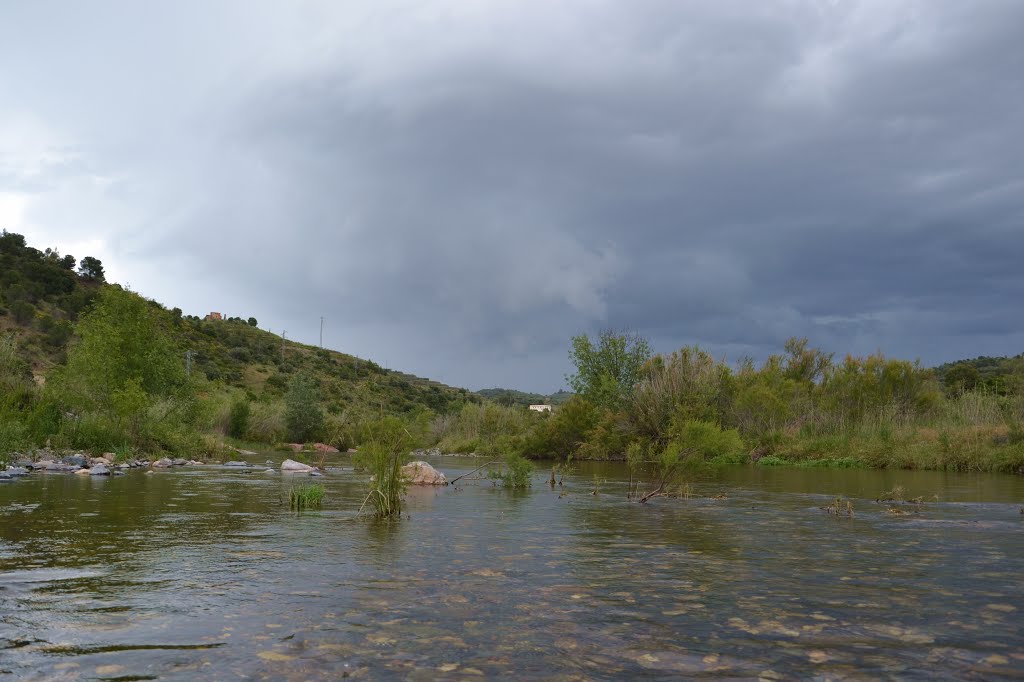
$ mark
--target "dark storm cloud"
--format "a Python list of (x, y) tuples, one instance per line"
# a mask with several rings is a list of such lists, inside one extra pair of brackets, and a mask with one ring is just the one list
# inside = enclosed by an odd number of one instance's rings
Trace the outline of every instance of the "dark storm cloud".
[(1017, 311), (1023, 293), (1024, 179), (1019, 161), (1024, 131), (1024, 4), (991, 2), (707, 2), (445, 4), (350, 12), (326, 6), (290, 29), (289, 50), (269, 51), (257, 69), (243, 60), (193, 102), (178, 136), (152, 138), (153, 152), (125, 151), (149, 176), (114, 188), (145, 217), (147, 229), (127, 239), (134, 257), (156, 261), (195, 307), (231, 307), (304, 340), (315, 340), (320, 315), (327, 315), (330, 345), (471, 388), (495, 383), (548, 391), (560, 387), (570, 335), (607, 326), (635, 328), (664, 352), (696, 342), (721, 355), (763, 357), (795, 334), (835, 352), (886, 352), (936, 362), (966, 355), (1021, 352), (1024, 335)]

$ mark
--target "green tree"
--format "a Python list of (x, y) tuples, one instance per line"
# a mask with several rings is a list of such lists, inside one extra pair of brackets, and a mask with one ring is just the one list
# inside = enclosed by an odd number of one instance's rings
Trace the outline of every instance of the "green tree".
[(182, 356), (171, 332), (165, 313), (136, 294), (114, 287), (105, 287), (89, 310), (82, 316), (76, 327), (78, 339), (70, 348), (67, 365), (58, 377), (60, 385), (83, 407), (110, 408), (112, 396), (135, 381), (141, 391), (151, 396), (167, 396), (185, 381)]
[(99, 259), (91, 256), (85, 256), (80, 262), (78, 270), (79, 274), (88, 279), (94, 281), (103, 282), (105, 277), (104, 270), (102, 263)]
[(247, 324), (252, 327), (257, 327), (258, 323), (257, 319), (253, 317), (249, 317), (247, 321)]
[(17, 323), (24, 325), (29, 323), (33, 320), (36, 311), (34, 306), (26, 300), (18, 300), (11, 305), (11, 313)]
[(631, 333), (619, 333), (609, 330), (605, 330), (600, 333), (595, 346), (586, 334), (573, 337), (569, 356), (576, 369), (575, 373), (565, 377), (574, 391), (599, 407), (618, 409), (630, 398), (641, 375), (642, 368), (651, 356), (650, 346), (646, 339)]
[(972, 365), (965, 363), (959, 363), (947, 370), (944, 377), (944, 383), (948, 391), (952, 393), (974, 390), (977, 386), (980, 380), (980, 373), (978, 369)]
[(251, 410), (249, 401), (243, 397), (232, 403), (229, 414), (228, 429), (228, 435), (235, 438), (244, 438), (247, 432), (248, 428)]
[(288, 390), (285, 396), (285, 420), (288, 436), (292, 441), (302, 443), (314, 440), (321, 435), (324, 428), (324, 417), (320, 402), (320, 397), (316, 384), (312, 378), (305, 374), (298, 374), (290, 381)]

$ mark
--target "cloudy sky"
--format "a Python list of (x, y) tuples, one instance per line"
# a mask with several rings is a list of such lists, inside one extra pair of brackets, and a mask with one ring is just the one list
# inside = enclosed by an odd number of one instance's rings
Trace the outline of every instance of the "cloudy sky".
[(397, 368), (475, 389), (497, 385), (547, 392), (563, 386), (570, 335), (608, 327), (635, 329), (662, 352), (695, 342), (728, 359), (766, 356), (794, 334), (836, 353), (875, 351), (936, 363), (960, 357), (1024, 352), (1024, 4), (1018, 0), (734, 1), (424, 0), (347, 2), (0, 2), (0, 226), (67, 253), (101, 257), (111, 279), (187, 313), (256, 316), (262, 326), (314, 344), (325, 315), (325, 344)]

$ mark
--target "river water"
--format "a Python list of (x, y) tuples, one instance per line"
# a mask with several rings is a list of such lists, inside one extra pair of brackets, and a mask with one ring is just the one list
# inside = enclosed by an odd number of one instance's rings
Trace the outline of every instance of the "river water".
[[(554, 489), (540, 470), (529, 492), (505, 491), (486, 479), (408, 492), (409, 517), (393, 523), (353, 518), (365, 494), (366, 479), (341, 458), (323, 479), (328, 493), (322, 511), (290, 513), (286, 494), (298, 478), (215, 467), (197, 467), (105, 478), (43, 473), (0, 486), (0, 680), (331, 680), (341, 678), (465, 679), (504, 675), (522, 679), (593, 679), (709, 677), (788, 679), (941, 678), (992, 679), (1024, 675), (1024, 477), (910, 472), (733, 467), (694, 477), (688, 499), (659, 498), (646, 505), (626, 502), (627, 476), (621, 465), (582, 463)], [(898, 485), (924, 505), (900, 505), (898, 515), (874, 499)], [(442, 458), (432, 462), (451, 478), (476, 468), (476, 460)], [(853, 501), (853, 517), (833, 516), (821, 510), (839, 494)]]

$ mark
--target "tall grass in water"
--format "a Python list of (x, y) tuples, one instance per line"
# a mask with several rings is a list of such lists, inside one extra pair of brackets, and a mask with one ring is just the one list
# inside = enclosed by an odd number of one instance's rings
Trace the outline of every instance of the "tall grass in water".
[(298, 511), (309, 508), (320, 507), (325, 496), (325, 488), (320, 484), (304, 484), (292, 488), (289, 493), (289, 505), (292, 510)]
[(401, 472), (402, 467), (407, 461), (411, 437), (400, 418), (387, 417), (366, 426), (367, 438), (354, 460), (356, 465), (368, 471), (371, 475), (369, 492), (360, 510), (370, 503), (376, 518), (400, 517), (402, 510), (402, 499), (406, 485)]

